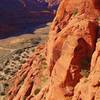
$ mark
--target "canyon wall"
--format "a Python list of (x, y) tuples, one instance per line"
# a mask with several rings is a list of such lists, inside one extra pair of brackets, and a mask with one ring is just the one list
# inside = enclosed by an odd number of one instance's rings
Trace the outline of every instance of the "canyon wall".
[(35, 27), (50, 21), (52, 20), (54, 16), (54, 12), (53, 11), (57, 9), (59, 3), (56, 3), (52, 5), (52, 2), (44, 0), (8, 0), (10, 1), (6, 0), (1, 0), (0, 3), (0, 38), (5, 36), (9, 36), (6, 34), (11, 34), (11, 32), (13, 36), (14, 33), (20, 33), (18, 32), (23, 33), (32, 32), (34, 27)]
[[(24, 100), (22, 99), (29, 100), (99, 100), (100, 98), (100, 74), (99, 76), (100, 70), (100, 56), (100, 5), (100, 1), (98, 0), (79, 0), (75, 1), (71, 0), (62, 0), (59, 7), (56, 15), (52, 23), (50, 33), (49, 31), (49, 36), (48, 43), (45, 44), (41, 46), (41, 45), (36, 48), (36, 50), (31, 58), (29, 58), (28, 62), (23, 65), (22, 66), (21, 70), (17, 73), (13, 80), (14, 83), (8, 93), (8, 100)], [(87, 76), (84, 70), (88, 70), (88, 74)], [(45, 81), (40, 78), (45, 78), (46, 77)], [(43, 61), (45, 61), (45, 65), (44, 63)]]

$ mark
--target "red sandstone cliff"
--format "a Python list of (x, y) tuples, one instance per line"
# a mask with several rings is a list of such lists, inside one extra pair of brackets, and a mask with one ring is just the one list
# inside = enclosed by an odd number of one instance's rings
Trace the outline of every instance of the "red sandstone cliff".
[(100, 39), (99, 39), (96, 44), (96, 49), (93, 54), (91, 62), (91, 68), (90, 73), (88, 77), (89, 78), (82, 78), (78, 84), (76, 85), (73, 98), (72, 100), (79, 100), (77, 99), (86, 100), (100, 100)]
[[(22, 66), (21, 70), (17, 73), (14, 79), (13, 78), (14, 83), (10, 90), (8, 94), (8, 100), (24, 100), (22, 99), (29, 100), (100, 100), (100, 77), (99, 73), (100, 69), (100, 37), (100, 1), (98, 0), (62, 0), (62, 1), (59, 7), (56, 15), (52, 23), (50, 32), (49, 33), (49, 39), (47, 45), (37, 47), (35, 52), (32, 57), (30, 57), (28, 61), (23, 65)], [(90, 69), (90, 73), (88, 77), (86, 78), (82, 78), (85, 77), (81, 74), (81, 70), (82, 72), (84, 66)], [(91, 63), (85, 64), (85, 66), (83, 62), (87, 62), (87, 59), (91, 59)], [(44, 78), (46, 77), (45, 82), (41, 79)], [(47, 66), (46, 64), (47, 61)]]

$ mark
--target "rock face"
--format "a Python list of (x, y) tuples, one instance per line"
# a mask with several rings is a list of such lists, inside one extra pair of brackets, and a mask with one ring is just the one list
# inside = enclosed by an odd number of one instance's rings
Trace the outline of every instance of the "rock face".
[[(49, 35), (48, 50), (48, 65), (51, 77), (51, 89), (49, 92), (48, 100), (62, 100), (66, 99), (66, 96), (71, 96), (73, 95), (74, 87), (77, 84), (81, 77), (80, 72), (80, 68), (85, 65), (83, 65), (82, 62), (88, 58), (91, 57), (92, 54), (94, 49), (96, 38), (96, 27), (97, 27), (96, 23), (94, 19), (98, 16), (98, 12), (97, 14), (91, 13), (90, 9), (91, 8), (91, 10), (95, 10), (95, 8), (93, 8), (92, 1), (80, 0), (78, 0), (74, 2), (71, 0), (65, 1), (67, 0), (63, 0), (60, 5), (56, 16), (51, 27), (51, 30)], [(57, 91), (63, 91), (60, 93), (64, 94), (62, 96), (63, 99), (57, 99), (56, 95), (57, 95), (56, 91), (54, 91), (56, 87), (58, 88), (59, 86), (59, 90)], [(90, 7), (90, 8), (83, 7), (86, 3), (86, 6)], [(81, 5), (79, 6), (77, 8), (77, 5)], [(89, 5), (91, 6), (88, 6)]]
[(80, 99), (83, 100), (87, 100), (88, 97), (88, 100), (99, 100), (100, 98), (100, 93), (99, 95), (100, 89), (100, 40), (98, 40), (96, 44), (96, 49), (93, 54), (91, 62), (91, 70), (89, 75), (88, 78), (82, 78), (75, 88), (75, 91), (73, 92), (75, 92), (72, 100), (76, 100)]
[[(35, 53), (29, 57), (29, 59), (25, 62), (27, 63), (23, 64), (21, 68), (17, 73), (11, 82), (14, 82), (14, 84), (12, 84), (12, 88), (10, 90), (8, 94), (10, 95), (6, 98), (9, 100), (22, 100), (27, 98), (29, 100), (34, 97), (34, 95), (38, 94), (41, 89), (45, 84), (48, 79), (48, 77), (46, 73), (47, 63), (46, 65), (45, 59), (46, 61), (44, 53), (45, 51), (44, 45), (42, 45), (38, 46), (35, 50)], [(31, 91), (31, 95), (30, 93)]]
[[(14, 82), (15, 84), (10, 90), (8, 96), (9, 100), (22, 100), (23, 98), (26, 100), (88, 100), (94, 100), (99, 100), (100, 96), (99, 94), (100, 90), (99, 91), (100, 85), (99, 83), (100, 79), (99, 72), (100, 60), (99, 58), (100, 54), (100, 42), (98, 38), (98, 42), (97, 39), (100, 35), (99, 31), (100, 32), (99, 28), (100, 26), (99, 21), (100, 11), (99, 6), (100, 8), (100, 2), (98, 5), (99, 0), (79, 0), (75, 1), (71, 0), (62, 0), (62, 1), (59, 7), (56, 15), (52, 23), (50, 32), (49, 33), (49, 39), (47, 45), (45, 45), (41, 50), (36, 49), (38, 50), (38, 54), (35, 54), (36, 59), (33, 56), (31, 62), (26, 63), (26, 65), (22, 66), (21, 72), (22, 74), (18, 72)], [(37, 71), (36, 70), (34, 71), (35, 67), (37, 69), (39, 65), (42, 70), (41, 65), (43, 64), (39, 63), (44, 59), (40, 60), (38, 59), (40, 59), (38, 55), (42, 53), (43, 54), (45, 53), (45, 56), (48, 66), (46, 69), (45, 74), (39, 70), (38, 73), (40, 76), (36, 75)], [(35, 86), (39, 87), (42, 81), (41, 80), (39, 81), (40, 77), (44, 75), (48, 75), (49, 73), (48, 79), (49, 80), (44, 83), (46, 84), (41, 86), (41, 90), (36, 94), (35, 93)], [(84, 77), (81, 73), (82, 70), (84, 70), (84, 67), (89, 70), (90, 68), (90, 73), (88, 77), (89, 78), (81, 78)], [(21, 81), (24, 77), (24, 83), (23, 83), (19, 85), (20, 79)], [(40, 52), (43, 51), (44, 49), (45, 47), (45, 52)], [(93, 58), (91, 59), (91, 65), (89, 59)], [(95, 49), (96, 46), (96, 51)]]

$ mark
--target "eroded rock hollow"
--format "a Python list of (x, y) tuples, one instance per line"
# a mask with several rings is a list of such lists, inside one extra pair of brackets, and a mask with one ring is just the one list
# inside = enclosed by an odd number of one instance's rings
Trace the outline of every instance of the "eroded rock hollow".
[[(8, 100), (100, 100), (100, 46), (100, 0), (62, 0), (57, 11), (57, 13), (52, 23), (50, 32), (49, 33), (49, 39), (47, 44), (39, 45), (41, 46), (36, 47), (35, 51), (33, 54), (24, 65), (22, 65), (21, 69), (17, 72), (16, 76), (12, 79), (13, 84), (10, 89), (8, 93)], [(86, 69), (88, 73), (85, 73)]]

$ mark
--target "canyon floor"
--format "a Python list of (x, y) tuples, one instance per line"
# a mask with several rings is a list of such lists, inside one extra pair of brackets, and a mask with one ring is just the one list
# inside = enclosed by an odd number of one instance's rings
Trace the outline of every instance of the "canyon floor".
[(8, 86), (9, 86), (9, 81), (11, 78), (11, 77), (15, 75), (16, 71), (18, 71), (23, 63), (25, 63), (26, 60), (29, 56), (30, 55), (34, 52), (34, 47), (39, 44), (42, 43), (43, 43), (47, 40), (47, 36), (49, 31), (49, 27), (51, 23), (52, 22), (49, 22), (45, 25), (47, 26), (42, 26), (42, 25), (36, 28), (33, 33), (29, 33), (17, 36), (5, 38), (6, 39), (1, 39), (0, 42), (0, 100), (5, 100), (6, 91)]

